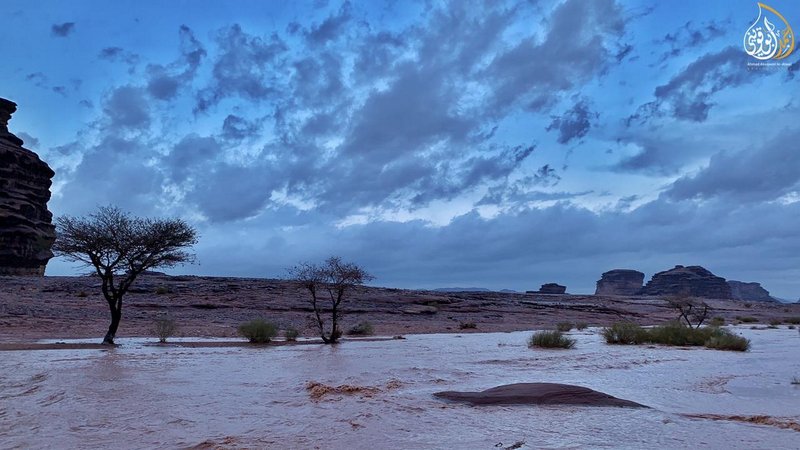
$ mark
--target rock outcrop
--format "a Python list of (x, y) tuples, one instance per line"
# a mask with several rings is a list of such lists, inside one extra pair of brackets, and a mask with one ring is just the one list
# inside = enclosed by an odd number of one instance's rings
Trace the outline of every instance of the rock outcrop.
[(51, 194), (49, 190), (54, 172), (33, 152), (22, 147), (23, 141), (8, 131), (7, 124), (11, 116), (16, 110), (16, 104), (0, 97), (0, 275), (43, 275), (47, 262), (53, 255), (50, 250), (55, 237), (52, 215), (46, 207)]
[(644, 273), (635, 270), (625, 269), (615, 269), (602, 274), (601, 279), (597, 281), (595, 295), (628, 296), (637, 294), (642, 290), (644, 279)]
[(560, 285), (556, 283), (546, 283), (541, 286), (538, 293), (547, 294), (564, 294), (566, 291), (566, 286)]
[(769, 292), (756, 282), (743, 282), (732, 280), (728, 280), (727, 282), (731, 289), (732, 298), (736, 300), (749, 301), (754, 301), (775, 302), (777, 300), (770, 296)]
[(642, 408), (648, 407), (635, 402), (614, 397), (610, 395), (580, 386), (552, 383), (518, 383), (516, 384), (504, 385), (478, 392), (467, 392), (449, 391), (434, 393), (434, 397), (452, 401), (468, 403), (474, 405), (555, 405), (608, 406)]
[(722, 299), (732, 299), (731, 289), (724, 278), (716, 276), (711, 272), (700, 266), (685, 266), (677, 265), (672, 269), (657, 273), (653, 277), (641, 291), (641, 295), (687, 295), (695, 297)]

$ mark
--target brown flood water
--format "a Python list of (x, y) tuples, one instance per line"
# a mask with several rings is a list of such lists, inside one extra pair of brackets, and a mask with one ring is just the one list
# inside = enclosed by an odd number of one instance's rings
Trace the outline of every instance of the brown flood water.
[[(800, 433), (792, 429), (746, 422), (685, 417), (685, 413), (715, 417), (764, 415), (784, 421), (800, 422), (800, 388), (789, 384), (793, 376), (800, 376), (800, 340), (795, 330), (736, 330), (753, 341), (753, 348), (748, 354), (700, 349), (651, 348), (604, 345), (596, 329), (569, 333), (579, 341), (575, 350), (531, 350), (526, 347), (527, 332), (454, 335), (418, 335), (395, 341), (349, 342), (335, 347), (312, 345), (259, 348), (188, 348), (146, 345), (144, 339), (121, 340), (122, 347), (106, 350), (0, 351), (0, 448), (296, 448), (353, 449), (502, 448), (524, 441), (523, 448), (797, 448)], [(554, 382), (580, 385), (653, 407), (646, 409), (564, 406), (470, 406), (443, 402), (432, 397), (433, 392), (448, 390), (478, 390), (516, 382)], [(351, 385), (331, 391), (328, 386)]]

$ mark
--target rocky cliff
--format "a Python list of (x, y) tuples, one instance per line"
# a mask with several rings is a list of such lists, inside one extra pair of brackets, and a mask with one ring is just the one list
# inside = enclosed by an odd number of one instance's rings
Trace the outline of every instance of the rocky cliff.
[(8, 131), (7, 125), (11, 116), (16, 110), (16, 104), (0, 97), (0, 275), (43, 275), (47, 262), (53, 255), (50, 250), (55, 237), (52, 215), (46, 207), (51, 194), (49, 190), (54, 172), (33, 152), (22, 147), (23, 141)]
[(725, 279), (717, 276), (701, 266), (685, 266), (677, 265), (672, 269), (657, 273), (653, 277), (641, 291), (641, 295), (677, 295), (684, 294), (695, 297), (722, 299), (732, 299), (731, 289)]
[(544, 283), (540, 288), (538, 292), (544, 294), (564, 294), (566, 291), (566, 286), (561, 285), (556, 283)]
[(770, 296), (769, 292), (760, 285), (760, 283), (752, 282), (743, 282), (732, 280), (728, 280), (727, 282), (731, 289), (732, 298), (736, 300), (751, 301), (759, 301), (774, 302), (777, 300)]
[(635, 270), (625, 269), (615, 269), (602, 274), (601, 279), (597, 281), (595, 295), (629, 296), (638, 294), (642, 288), (644, 279), (644, 273)]

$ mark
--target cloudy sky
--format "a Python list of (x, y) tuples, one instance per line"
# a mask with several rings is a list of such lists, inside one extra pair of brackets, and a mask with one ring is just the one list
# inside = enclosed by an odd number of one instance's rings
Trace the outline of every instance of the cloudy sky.
[[(55, 1), (3, 0), (5, 21), (0, 31), (0, 95), (20, 104), (9, 127), (56, 170), (50, 209), (57, 215), (86, 213), (110, 203), (139, 215), (184, 217), (199, 229), (198, 264), (176, 270), (195, 274), (276, 277), (294, 263), (335, 254), (360, 263), (377, 276), (377, 285), (423, 288), (465, 286), (527, 290), (549, 281), (567, 285), (570, 293), (592, 292), (602, 271), (631, 267), (650, 275), (678, 264), (701, 265), (728, 279), (761, 282), (773, 295), (794, 300), (800, 296), (800, 96), (799, 49), (780, 66), (754, 69), (742, 47), (743, 34), (758, 15), (756, 1), (582, 1), (362, 1), (345, 2)], [(769, 4), (800, 30), (800, 2), (776, 0)], [(77, 273), (71, 265), (54, 259), (47, 274)]]

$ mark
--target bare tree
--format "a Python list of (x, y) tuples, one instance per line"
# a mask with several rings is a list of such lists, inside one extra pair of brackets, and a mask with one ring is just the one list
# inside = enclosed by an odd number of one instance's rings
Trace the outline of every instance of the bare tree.
[(110, 308), (111, 323), (102, 344), (114, 344), (114, 340), (121, 318), (123, 297), (140, 274), (148, 269), (160, 267), (170, 267), (193, 261), (194, 256), (184, 250), (197, 243), (197, 231), (181, 219), (156, 219), (133, 217), (117, 208), (110, 206), (99, 208), (97, 212), (82, 218), (63, 216), (56, 220), (56, 240), (53, 247), (54, 254), (91, 266), (102, 280), (102, 292)]
[(669, 296), (665, 299), (670, 308), (674, 309), (679, 315), (678, 320), (683, 319), (689, 327), (699, 328), (707, 318), (711, 312), (711, 307), (705, 302), (691, 297), (685, 294)]
[[(354, 287), (365, 283), (375, 278), (355, 263), (344, 263), (340, 257), (330, 257), (322, 264), (302, 263), (288, 270), (290, 278), (299, 284), (309, 292), (314, 314), (314, 320), (324, 344), (333, 344), (337, 342), (342, 333), (338, 326), (341, 305), (347, 293)], [(323, 312), (326, 304), (329, 305), (331, 314), (330, 327), (326, 327)]]

